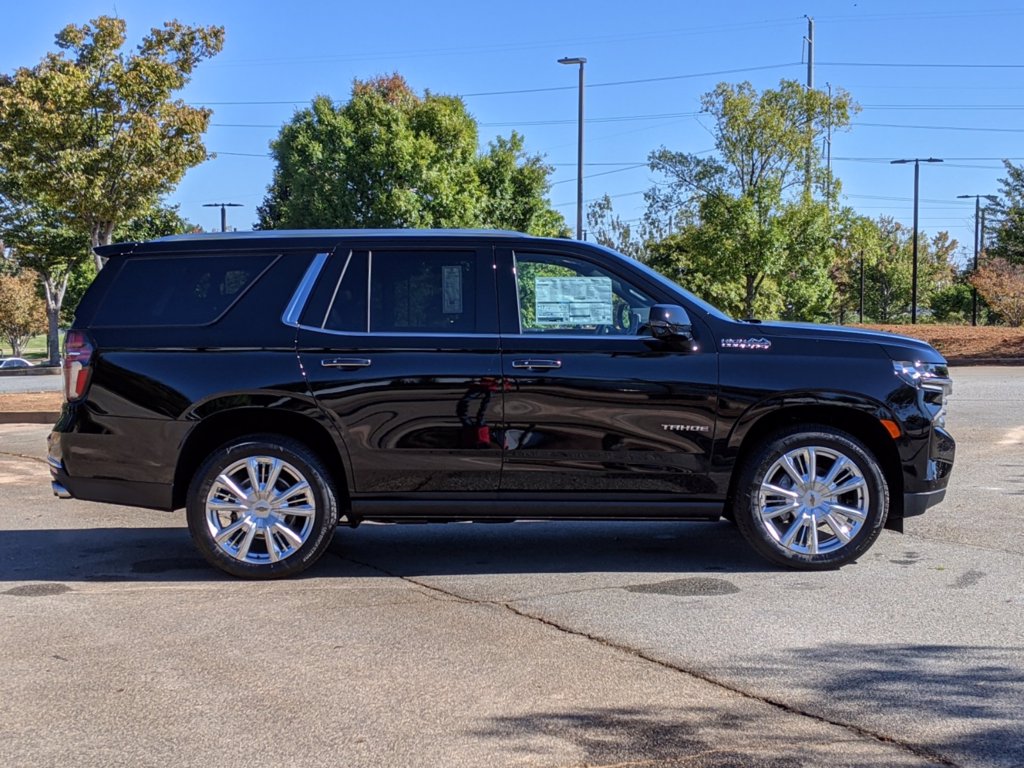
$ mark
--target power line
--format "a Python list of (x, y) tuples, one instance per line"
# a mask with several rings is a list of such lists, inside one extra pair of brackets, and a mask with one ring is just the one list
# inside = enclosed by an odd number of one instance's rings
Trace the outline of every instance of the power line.
[[(586, 85), (586, 89), (679, 80), (721, 75), (760, 71), (800, 66), (800, 62), (792, 62), (783, 64), (775, 64), (741, 68), (675, 75), (627, 80), (596, 83), (590, 83)], [(557, 91), (576, 90), (576, 86), (559, 86), (554, 87), (457, 94), (461, 97), (473, 97), (503, 95), (522, 94)]]
[[(786, 68), (800, 66), (800, 62), (786, 63), (673, 75), (617, 81), (612, 81), (586, 84), (586, 89), (671, 81), (697, 78)], [(557, 86), (456, 94), (451, 95), (462, 98), (526, 94), (572, 90), (577, 90), (577, 86)], [(190, 106), (265, 105), (289, 105), (310, 103), (311, 98), (296, 100), (256, 100), (234, 101), (211, 101), (190, 103)]]
[(369, 60), (457, 55), (474, 55), (485, 54), (492, 56), (497, 53), (603, 44), (634, 40), (657, 39), (669, 37), (695, 36), (740, 30), (750, 30), (788, 25), (796, 21), (796, 17), (781, 18), (665, 30), (654, 32), (647, 31), (613, 35), (604, 35), (576, 38), (543, 40), (531, 42), (505, 43), (489, 43), (485, 45), (464, 45), (413, 50), (377, 51), (370, 53), (346, 53), (291, 57), (283, 56), (270, 56), (219, 60), (214, 62), (214, 66), (246, 66), (260, 64), (343, 62)]
[[(596, 117), (585, 118), (585, 123), (590, 124), (673, 119), (695, 117), (703, 113), (698, 111), (688, 112), (662, 113), (649, 114)], [(571, 119), (556, 119), (525, 121), (499, 122), (478, 122), (479, 127), (505, 127), (538, 126), (576, 124), (576, 118)], [(230, 123), (211, 123), (210, 127), (245, 128), (270, 129), (283, 127), (286, 123), (274, 124)]]
[(879, 68), (925, 68), (948, 69), (1024, 69), (1024, 64), (971, 63), (905, 63), (883, 62), (815, 62), (819, 66)]
[[(601, 172), (592, 174), (587, 174), (583, 177), (587, 179), (619, 173), (647, 167), (647, 163), (640, 163), (635, 165)], [(577, 178), (575, 178), (556, 181), (551, 183), (550, 186), (573, 182), (577, 181)]]
[(896, 124), (857, 122), (851, 124), (851, 126), (885, 128), (897, 128), (921, 130), (944, 130), (978, 132), (1017, 133), (1024, 133), (1024, 128), (973, 127), (963, 126), (908, 125), (909, 124)]

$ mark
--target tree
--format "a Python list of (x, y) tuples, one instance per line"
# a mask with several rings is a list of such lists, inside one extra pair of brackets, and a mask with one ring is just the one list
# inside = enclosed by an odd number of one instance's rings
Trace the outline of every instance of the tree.
[(614, 213), (611, 199), (607, 194), (589, 205), (587, 212), (587, 222), (589, 239), (645, 263), (650, 260), (654, 246), (676, 232), (681, 232), (690, 222), (690, 218), (685, 211), (679, 211), (675, 217), (660, 216), (649, 210), (638, 220), (630, 221), (623, 220)]
[(997, 313), (1002, 320), (1012, 327), (1020, 327), (1024, 322), (1024, 264), (1016, 264), (1002, 258), (991, 258), (980, 266), (971, 279), (972, 283), (993, 311)]
[[(848, 125), (853, 102), (843, 90), (831, 96), (784, 79), (778, 89), (758, 93), (748, 82), (738, 85), (722, 83), (701, 98), (704, 111), (712, 117), (717, 154), (709, 156), (670, 151), (664, 147), (650, 154), (650, 168), (666, 177), (666, 183), (652, 189), (647, 196), (649, 216), (677, 221), (681, 211), (688, 211), (699, 232), (676, 242), (686, 244), (687, 260), (703, 274), (716, 273), (716, 279), (738, 282), (743, 297), (733, 310), (746, 317), (761, 314), (808, 317), (820, 317), (830, 303), (832, 286), (828, 279), (834, 231), (830, 220), (832, 204), (839, 190), (824, 167), (816, 160), (807, 175), (807, 161), (818, 138), (830, 127), (836, 130)], [(659, 259), (668, 255), (660, 249)]]
[(150, 31), (133, 54), (123, 53), (127, 27), (122, 19), (101, 16), (84, 26), (67, 25), (55, 38), (60, 52), (47, 54), (38, 65), (0, 76), (0, 195), (20, 206), (29, 203), (70, 214), (69, 226), (88, 236), (91, 247), (109, 243), (117, 226), (151, 207), (161, 195), (170, 191), (187, 170), (208, 158), (202, 139), (212, 112), (171, 98), (189, 82), (195, 65), (219, 52), (223, 44), (223, 27), (191, 27), (172, 21)]
[(355, 83), (349, 102), (336, 105), (326, 96), (318, 96), (308, 108), (298, 111), (270, 146), (277, 164), (267, 196), (259, 209), (259, 228), (360, 227), (497, 227), (522, 230), (537, 234), (561, 234), (565, 229), (564, 221), (545, 198), (550, 170), (537, 156), (526, 156), (520, 135), (497, 139), (482, 156), (478, 151), (477, 125), (460, 98), (429, 93), (420, 98), (398, 74)]
[(22, 346), (33, 336), (41, 332), (45, 327), (46, 320), (42, 302), (36, 292), (35, 280), (31, 274), (24, 272), (18, 275), (0, 275), (0, 335), (12, 348), (13, 356), (22, 356)]
[(988, 255), (1018, 264), (1024, 264), (1024, 165), (1018, 166), (1007, 160), (1003, 160), (1008, 176), (999, 180), (1001, 196), (999, 202), (991, 206), (997, 221), (991, 247), (986, 248)]
[[(857, 247), (865, 251), (865, 311), (870, 318), (881, 323), (902, 322), (909, 318), (912, 298), (913, 231), (890, 217), (883, 216), (876, 220), (864, 220)], [(930, 306), (931, 294), (953, 284), (955, 272), (952, 259), (960, 245), (945, 232), (941, 232), (930, 239), (924, 232), (918, 232), (918, 306)]]

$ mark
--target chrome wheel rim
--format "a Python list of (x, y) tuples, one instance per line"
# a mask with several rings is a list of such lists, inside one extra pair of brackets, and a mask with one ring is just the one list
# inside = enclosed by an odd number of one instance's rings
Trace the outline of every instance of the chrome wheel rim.
[(853, 540), (864, 526), (869, 510), (870, 499), (866, 480), (861, 470), (851, 458), (834, 449), (818, 446), (807, 446), (788, 451), (772, 464), (760, 485), (758, 501), (758, 514), (767, 532), (775, 542), (788, 551), (803, 555), (827, 554), (843, 548)]
[(216, 477), (206, 498), (206, 519), (210, 535), (218, 548), (234, 560), (255, 565), (263, 565), (278, 562), (294, 554), (308, 539), (313, 529), (316, 504), (312, 487), (300, 471), (290, 463), (272, 456), (252, 456), (233, 463)]

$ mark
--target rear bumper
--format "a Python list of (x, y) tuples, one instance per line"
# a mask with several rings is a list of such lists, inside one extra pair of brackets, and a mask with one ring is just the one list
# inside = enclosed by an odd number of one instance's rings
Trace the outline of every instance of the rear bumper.
[(170, 485), (106, 479), (88, 478), (73, 478), (67, 472), (62, 461), (51, 454), (48, 458), (51, 477), (51, 487), (55, 496), (62, 499), (75, 499), (133, 506), (166, 511), (172, 511), (172, 489)]

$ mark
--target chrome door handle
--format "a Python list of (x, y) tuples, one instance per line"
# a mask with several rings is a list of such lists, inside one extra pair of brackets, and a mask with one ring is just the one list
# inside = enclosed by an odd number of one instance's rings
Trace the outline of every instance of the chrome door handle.
[(518, 369), (560, 369), (562, 364), (560, 360), (538, 359), (527, 359), (523, 360), (513, 360), (512, 367)]
[(321, 366), (327, 368), (359, 368), (371, 366), (371, 360), (364, 358), (335, 358), (333, 359), (321, 359)]

